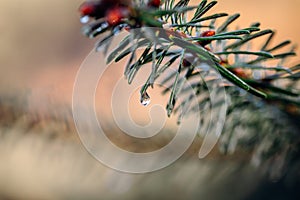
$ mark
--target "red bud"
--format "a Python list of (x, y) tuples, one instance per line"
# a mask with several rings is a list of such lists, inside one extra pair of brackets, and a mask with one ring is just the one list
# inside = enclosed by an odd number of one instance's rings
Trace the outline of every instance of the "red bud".
[(85, 2), (80, 6), (79, 11), (82, 16), (87, 16), (91, 17), (100, 18), (104, 17), (108, 10), (113, 8), (116, 7), (126, 7), (130, 6), (131, 2), (131, 0), (89, 0)]
[[(209, 31), (202, 32), (200, 35), (200, 37), (210, 37), (215, 35), (215, 31), (211, 30), (207, 30)], [(198, 44), (204, 47), (205, 45), (206, 47), (206, 45), (211, 43), (211, 41), (199, 41)]]
[(215, 31), (211, 30), (207, 30), (209, 31), (202, 32), (200, 36), (203, 37), (210, 37), (215, 35)]
[(95, 15), (96, 9), (98, 8), (96, 8), (97, 6), (95, 2), (85, 2), (80, 6), (79, 11), (82, 16), (91, 16)]
[(148, 6), (154, 7), (157, 8), (160, 6), (161, 2), (161, 0), (151, 0), (148, 2)]
[(123, 18), (124, 18), (128, 16), (128, 9), (125, 7), (115, 7), (115, 8), (108, 10), (106, 14), (106, 19), (108, 24), (112, 26), (119, 25)]

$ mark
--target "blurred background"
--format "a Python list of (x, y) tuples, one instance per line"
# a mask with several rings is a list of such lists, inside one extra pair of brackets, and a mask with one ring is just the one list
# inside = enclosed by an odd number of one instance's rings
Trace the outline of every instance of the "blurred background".
[[(181, 199), (236, 199), (268, 199), (265, 195), (251, 196), (252, 192), (258, 190), (258, 186), (266, 182), (265, 177), (246, 164), (246, 167), (235, 163), (233, 158), (222, 160), (216, 152), (208, 160), (199, 162), (196, 154), (199, 143), (190, 149), (190, 157), (181, 159), (179, 163), (157, 173), (142, 175), (131, 175), (119, 173), (109, 169), (95, 161), (84, 149), (77, 137), (72, 120), (62, 121), (60, 116), (69, 115), (72, 98), (72, 91), (76, 73), (84, 59), (90, 52), (94, 46), (95, 40), (90, 40), (81, 34), (81, 25), (79, 21), (78, 7), (84, 1), (80, 0), (69, 0), (65, 1), (57, 0), (1, 0), (0, 13), (0, 88), (1, 104), (8, 101), (8, 108), (0, 109), (1, 127), (1, 134), (8, 131), (16, 133), (0, 141), (0, 199), (142, 199), (166, 198)], [(300, 44), (299, 0), (261, 0), (220, 0), (212, 12), (242, 13), (237, 25), (242, 27), (258, 21), (262, 23), (261, 28), (270, 28), (277, 31), (275, 42), (291, 39), (295, 44)], [(19, 116), (26, 116), (27, 110), (23, 108), (22, 94), (30, 94), (26, 104), (30, 104), (30, 109), (38, 110), (46, 116), (43, 120), (33, 118), (38, 125), (33, 129), (34, 134), (23, 136), (28, 130), (32, 131), (30, 123)], [(47, 118), (47, 112), (54, 110), (48, 103), (64, 106), (54, 108), (55, 119)], [(58, 140), (51, 141), (57, 132), (67, 132), (69, 136), (59, 136)], [(249, 157), (243, 153), (237, 157), (244, 163), (248, 163)], [(267, 184), (263, 189), (276, 190), (279, 185), (271, 186)], [(16, 127), (8, 129), (10, 121), (15, 119)], [(73, 139), (65, 143), (65, 137)], [(291, 64), (300, 60), (298, 56)], [(284, 199), (279, 193), (278, 199)], [(295, 51), (300, 55), (300, 48)], [(119, 66), (122, 74), (123, 66)]]

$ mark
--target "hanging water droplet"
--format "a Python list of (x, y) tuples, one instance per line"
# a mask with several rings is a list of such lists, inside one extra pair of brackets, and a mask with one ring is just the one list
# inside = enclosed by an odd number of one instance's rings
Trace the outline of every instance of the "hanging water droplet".
[(84, 24), (89, 22), (90, 19), (89, 16), (84, 16), (80, 18), (80, 22)]
[(141, 96), (141, 97), (140, 101), (143, 106), (148, 106), (150, 103), (151, 102), (150, 97), (147, 92), (144, 92)]

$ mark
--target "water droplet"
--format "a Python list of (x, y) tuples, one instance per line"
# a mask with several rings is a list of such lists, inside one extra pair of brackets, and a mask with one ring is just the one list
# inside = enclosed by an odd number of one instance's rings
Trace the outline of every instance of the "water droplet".
[(90, 19), (89, 16), (84, 16), (80, 18), (80, 22), (84, 24), (89, 22)]
[(141, 96), (141, 97), (140, 101), (143, 106), (148, 106), (150, 103), (151, 102), (150, 97), (147, 92), (144, 92)]

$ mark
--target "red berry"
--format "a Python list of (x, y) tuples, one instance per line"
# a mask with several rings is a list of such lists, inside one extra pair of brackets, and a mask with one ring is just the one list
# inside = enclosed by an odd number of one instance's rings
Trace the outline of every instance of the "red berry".
[(111, 26), (115, 26), (121, 23), (122, 19), (128, 16), (128, 9), (125, 7), (115, 7), (115, 8), (108, 10), (106, 14), (106, 19), (107, 23)]
[(149, 6), (157, 8), (160, 6), (161, 2), (161, 0), (149, 0), (148, 5)]
[(211, 30), (203, 32), (202, 32), (200, 36), (203, 37), (210, 37), (215, 35), (215, 31)]
[(107, 11), (115, 7), (119, 7), (121, 6), (126, 7), (130, 6), (131, 2), (131, 0), (94, 0), (92, 1), (90, 0), (85, 2), (80, 6), (79, 11), (82, 16), (84, 16), (95, 17), (96, 19), (104, 17)]
[(97, 8), (97, 4), (94, 2), (85, 2), (80, 6), (79, 11), (82, 16), (94, 16), (96, 12)]
[[(202, 32), (200, 35), (200, 37), (210, 37), (215, 35), (215, 31), (211, 30), (207, 30), (209, 31)], [(209, 40), (207, 41), (199, 41), (198, 44), (204, 47), (205, 46), (211, 43), (211, 41)]]

